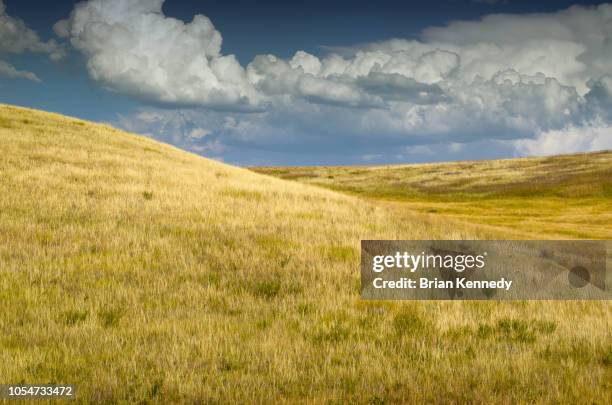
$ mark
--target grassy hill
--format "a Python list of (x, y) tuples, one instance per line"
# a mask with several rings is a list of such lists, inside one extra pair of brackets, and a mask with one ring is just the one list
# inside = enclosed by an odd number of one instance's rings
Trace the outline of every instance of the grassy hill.
[(257, 172), (324, 187), (387, 203), (397, 209), (423, 213), (442, 220), (455, 220), (480, 225), (516, 236), (527, 238), (553, 238), (612, 239), (612, 151), (548, 157), (487, 161), (469, 161), (453, 163), (361, 167), (312, 167), (254, 168)]
[(498, 230), (457, 224), (404, 209), (398, 209), (324, 189), (265, 176), (198, 157), (157, 142), (107, 127), (57, 115), (0, 105), (0, 383), (76, 383), (79, 402), (137, 402), (146, 403), (345, 402), (370, 403), (432, 401), (457, 402), (607, 402), (612, 392), (611, 305), (607, 302), (365, 302), (359, 298), (359, 239), (495, 238), (501, 235)]

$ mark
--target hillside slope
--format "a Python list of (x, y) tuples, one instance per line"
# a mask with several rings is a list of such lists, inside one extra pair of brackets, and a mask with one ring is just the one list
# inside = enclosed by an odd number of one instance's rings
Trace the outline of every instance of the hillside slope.
[(458, 220), (513, 233), (506, 236), (513, 237), (517, 234), (527, 238), (563, 238), (612, 239), (612, 151), (534, 158), (407, 165), (348, 167), (319, 167), (253, 168), (256, 172), (336, 190), (387, 203), (395, 208), (428, 214), (439, 219)]
[(440, 397), (453, 401), (493, 402), (506, 401), (606, 402), (611, 392), (610, 306), (607, 302), (560, 303), (363, 302), (359, 297), (359, 239), (458, 238), (495, 237), (471, 228), (424, 219), (409, 212), (396, 212), (338, 193), (260, 175), (195, 156), (157, 142), (108, 127), (52, 114), (0, 105), (0, 317), (0, 383), (76, 383), (79, 402), (195, 402), (348, 401), (366, 403), (432, 401)]

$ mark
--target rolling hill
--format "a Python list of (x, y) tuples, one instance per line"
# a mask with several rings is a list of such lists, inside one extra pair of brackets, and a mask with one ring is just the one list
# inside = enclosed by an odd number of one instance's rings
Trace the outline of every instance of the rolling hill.
[(390, 205), (397, 209), (423, 213), (435, 218), (479, 225), (488, 229), (506, 233), (508, 237), (535, 238), (549, 238), (612, 239), (612, 151), (535, 158), (410, 165), (347, 167), (285, 167), (253, 168), (256, 172), (340, 191)]
[(0, 344), (0, 383), (75, 383), (79, 403), (359, 402), (368, 403), (435, 401), (438, 397), (450, 402), (607, 402), (612, 392), (612, 345), (610, 337), (612, 306), (607, 302), (370, 302), (359, 299), (359, 240), (364, 239), (417, 239), (500, 238), (507, 231), (455, 222), (410, 209), (403, 209), (317, 187), (279, 179), (202, 158), (160, 143), (109, 127), (48, 113), (2, 105), (0, 109)]

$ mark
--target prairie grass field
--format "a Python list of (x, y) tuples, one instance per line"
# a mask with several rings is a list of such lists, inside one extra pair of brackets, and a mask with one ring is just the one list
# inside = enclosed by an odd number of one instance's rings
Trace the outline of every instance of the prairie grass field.
[(527, 238), (592, 239), (612, 239), (612, 151), (537, 158), (405, 165), (348, 167), (288, 167), (252, 168), (257, 172), (312, 185), (316, 185), (388, 204), (401, 209), (430, 215), (435, 218), (453, 219), (472, 224), (477, 224)]
[(612, 153), (486, 162), (370, 168), (258, 168), (259, 173), (209, 160), (152, 140), (112, 128), (53, 114), (0, 104), (0, 383), (60, 383), (77, 385), (77, 403), (364, 403), (608, 403), (612, 402), (612, 305), (609, 301), (475, 302), (366, 302), (359, 297), (359, 246), (362, 239), (610, 238), (612, 227)]

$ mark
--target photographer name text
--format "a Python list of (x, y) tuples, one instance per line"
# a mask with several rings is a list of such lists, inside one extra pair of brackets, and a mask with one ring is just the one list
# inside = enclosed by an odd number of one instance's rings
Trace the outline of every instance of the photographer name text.
[(385, 280), (382, 278), (375, 278), (372, 283), (375, 289), (503, 289), (507, 291), (511, 288), (513, 281), (502, 278), (498, 280), (469, 280), (464, 277), (451, 280), (440, 280), (437, 278), (432, 279), (424, 278), (419, 278), (418, 280), (406, 278), (401, 278), (397, 280)]

